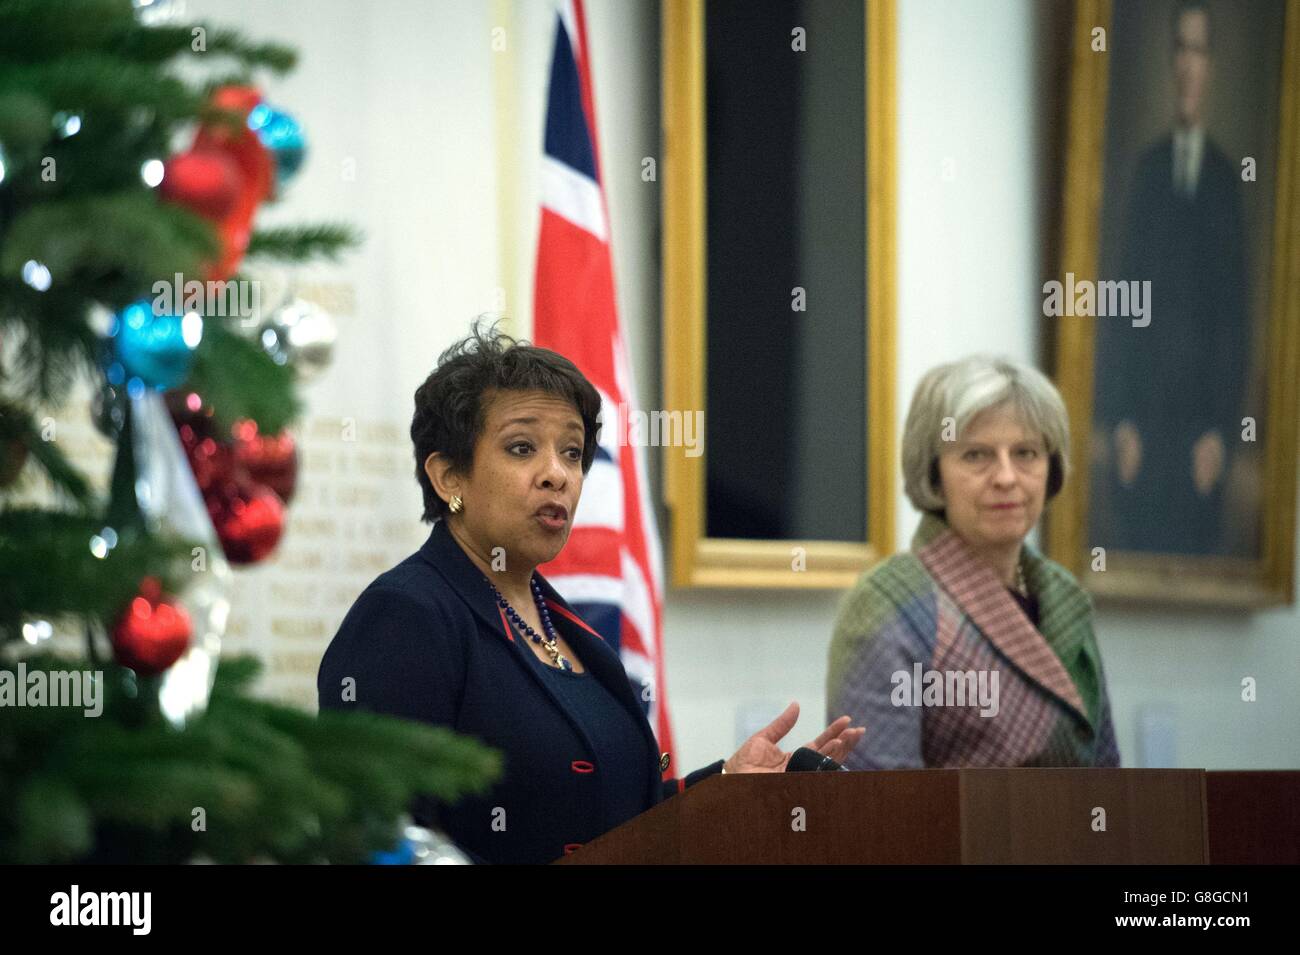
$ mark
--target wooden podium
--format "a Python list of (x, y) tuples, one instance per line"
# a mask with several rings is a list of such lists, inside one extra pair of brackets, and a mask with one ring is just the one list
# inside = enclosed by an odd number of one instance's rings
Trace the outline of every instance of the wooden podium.
[(560, 864), (1203, 864), (1209, 861), (1205, 774), (1202, 770), (1020, 768), (1016, 769), (936, 769), (893, 771), (726, 775), (709, 778), (558, 860)]
[(1214, 864), (1300, 864), (1300, 770), (1255, 770), (1251, 771), (1206, 771), (1206, 806), (1209, 836), (1210, 862)]

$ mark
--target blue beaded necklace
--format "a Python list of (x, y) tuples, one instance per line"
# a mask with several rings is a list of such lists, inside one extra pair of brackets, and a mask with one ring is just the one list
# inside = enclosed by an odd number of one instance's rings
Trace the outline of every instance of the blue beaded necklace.
[(498, 605), (529, 639), (543, 647), (549, 655), (553, 665), (563, 670), (572, 670), (572, 664), (559, 652), (558, 635), (551, 620), (540, 586), (535, 576), (529, 578), (533, 595), (545, 632), (545, 637), (529, 625), (509, 603), (490, 580), (485, 577)]

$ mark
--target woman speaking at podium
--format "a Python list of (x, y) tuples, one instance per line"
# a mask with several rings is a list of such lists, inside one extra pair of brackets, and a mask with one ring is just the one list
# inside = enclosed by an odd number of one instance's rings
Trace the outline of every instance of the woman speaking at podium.
[[(434, 525), (422, 549), (376, 579), (356, 600), (326, 651), (317, 677), (320, 708), (359, 708), (444, 726), (478, 739), (503, 752), (505, 778), (490, 792), (438, 812), (437, 825), (479, 861), (544, 863), (555, 859), (715, 772), (782, 772), (790, 756), (776, 745), (797, 721), (796, 703), (732, 755), (679, 779), (662, 780), (667, 764), (617, 654), (584, 622), (534, 568), (557, 557), (568, 538), (587, 472), (596, 454), (600, 397), (588, 380), (564, 356), (475, 327), (471, 335), (447, 350), (417, 393), (411, 430), (426, 519)], [(844, 760), (865, 731), (838, 718), (808, 746), (833, 759)], [(350, 677), (356, 700), (344, 700), (342, 688)]]
[(1091, 600), (1066, 569), (1042, 556), (1026, 539), (1048, 500), (1060, 491), (1068, 472), (1068, 420), (1062, 399), (1050, 380), (1034, 369), (1003, 360), (975, 357), (930, 370), (918, 384), (906, 419), (902, 451), (905, 493), (923, 516), (909, 552), (898, 554), (865, 573), (842, 603), (830, 651), (827, 706), (871, 727), (871, 738), (845, 762), (850, 769), (979, 766), (1118, 766), (1119, 757), (1100, 653), (1093, 631)]

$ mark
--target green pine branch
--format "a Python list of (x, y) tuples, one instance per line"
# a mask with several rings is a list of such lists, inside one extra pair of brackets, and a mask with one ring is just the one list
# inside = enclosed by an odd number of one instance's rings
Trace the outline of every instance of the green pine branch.
[[(159, 202), (144, 186), (118, 192), (40, 203), (21, 213), (11, 225), (0, 253), (0, 274), (18, 274), (29, 259), (42, 263), (51, 273), (51, 287), (75, 288), (88, 299), (98, 300), (115, 309), (149, 294), (158, 277), (170, 278), (176, 273), (199, 274), (202, 264), (218, 255), (220, 248), (215, 229), (209, 222), (181, 207)], [(83, 314), (70, 316), (66, 320), (85, 320)]]
[(6, 582), (0, 593), (0, 642), (16, 638), (24, 618), (78, 617), (87, 622), (103, 623), (112, 620), (137, 593), (140, 581), (147, 576), (158, 577), (165, 591), (179, 594), (193, 579), (191, 542), (156, 537), (131, 527), (113, 528), (117, 545), (98, 554), (92, 544), (93, 537), (106, 539), (104, 518), (94, 514), (54, 511), (33, 507), (12, 507), (0, 513), (0, 578)]
[(295, 391), (295, 378), (291, 366), (277, 364), (257, 342), (248, 340), (226, 326), (221, 320), (210, 317), (205, 321), (202, 341), (196, 350), (193, 367), (184, 387), (197, 392), (213, 409), (219, 427), (224, 433), (235, 421), (250, 417), (264, 434), (275, 434), (287, 427), (300, 413), (301, 405)]
[(32, 459), (43, 469), (51, 484), (74, 504), (83, 509), (88, 508), (93, 502), (93, 495), (86, 479), (67, 458), (54, 442), (44, 440), (30, 411), (13, 403), (0, 400), (0, 442), (19, 442), (26, 447)]
[[(0, 329), (22, 333), (4, 339), (16, 349), (18, 361), (13, 363), (15, 380), (42, 402), (60, 404), (78, 375), (96, 372), (104, 346), (87, 321), (89, 307), (97, 303), (116, 311), (143, 296), (150, 296), (153, 283), (160, 277), (201, 274), (201, 265), (217, 256), (220, 247), (212, 224), (183, 208), (159, 202), (141, 186), (128, 191), (45, 202), (29, 207), (9, 226), (0, 249)], [(42, 291), (18, 279), (28, 261), (41, 262), (50, 272), (50, 286)]]
[(233, 57), (248, 68), (262, 67), (278, 74), (288, 73), (296, 66), (297, 52), (289, 47), (274, 43), (259, 43), (249, 41), (236, 31), (224, 29), (213, 31), (209, 29), (206, 41), (207, 52)]
[(36, 155), (51, 136), (51, 118), (53, 111), (45, 99), (30, 89), (0, 89), (0, 142), (5, 143), (6, 159), (6, 176), (12, 175), (7, 165), (15, 162), (15, 157)]
[(27, 395), (38, 403), (60, 405), (76, 380), (88, 374), (98, 374), (97, 359), (103, 347), (99, 337), (85, 320), (87, 303), (80, 291), (69, 288), (58, 288), (41, 293), (22, 283), (0, 281), (0, 333), (10, 360), (5, 371), (14, 392)]
[(289, 262), (304, 262), (318, 259), (337, 260), (345, 250), (358, 244), (361, 240), (360, 232), (350, 226), (338, 224), (320, 224), (299, 227), (264, 228), (257, 230), (252, 234), (246, 254), (247, 258), (269, 258)]
[(0, 68), (0, 91), (26, 90), (38, 93), (53, 109), (81, 113), (88, 122), (131, 114), (148, 122), (173, 122), (197, 116), (204, 105), (200, 90), (150, 64), (126, 61), (111, 53), (87, 52), (76, 56), (62, 55), (55, 59), (30, 63), (10, 63)]
[(58, 4), (44, 0), (0, 0), (0, 21), (6, 26), (0, 33), (0, 62), (39, 62), (82, 51), (95, 51), (115, 47), (131, 32), (145, 29), (137, 22), (130, 0), (62, 0)]
[(141, 25), (129, 0), (59, 0), (58, 4), (43, 0), (3, 0), (0, 4), (0, 21), (7, 27), (0, 35), (0, 60), (8, 62), (37, 62), (110, 50), (122, 61), (159, 65), (179, 56), (223, 56), (233, 58), (248, 67), (263, 67), (281, 75), (295, 67), (296, 51), (281, 44), (251, 42), (235, 30), (211, 27), (204, 23)]
[[(282, 862), (360, 862), (395, 843), (394, 820), (418, 798), (432, 797), (444, 805), (485, 790), (501, 773), (500, 754), (449, 730), (363, 712), (324, 712), (318, 715), (249, 697), (249, 684), (261, 666), (246, 656), (221, 661), (208, 709), (179, 732), (128, 698), (117, 669), (105, 671), (102, 715), (92, 720), (73, 707), (8, 707), (0, 716), (0, 862), (115, 861), (183, 862), (201, 854), (219, 862), (246, 862), (265, 855)], [(48, 656), (25, 661), (27, 669), (80, 670), (82, 665)], [(206, 829), (194, 831), (195, 807), (202, 808)]]

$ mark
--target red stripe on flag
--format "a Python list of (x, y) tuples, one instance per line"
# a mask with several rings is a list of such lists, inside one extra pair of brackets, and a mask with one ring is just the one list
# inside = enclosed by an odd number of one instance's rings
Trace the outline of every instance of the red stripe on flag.
[(619, 532), (607, 527), (578, 527), (573, 530), (564, 548), (556, 558), (539, 568), (544, 577), (572, 574), (599, 574), (604, 576), (621, 577), (620, 549), (624, 538)]

